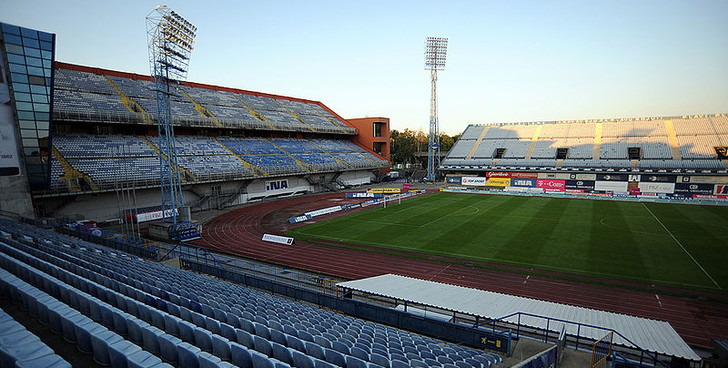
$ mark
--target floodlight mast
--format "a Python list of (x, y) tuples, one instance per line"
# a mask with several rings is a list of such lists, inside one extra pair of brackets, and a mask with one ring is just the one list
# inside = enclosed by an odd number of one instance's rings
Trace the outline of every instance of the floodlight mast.
[(440, 165), (439, 123), (438, 118), (437, 95), (437, 70), (442, 70), (445, 68), (448, 38), (438, 37), (427, 37), (425, 45), (425, 69), (431, 71), (431, 95), (430, 118), (428, 152), (428, 163), (426, 179), (431, 182), (437, 180), (437, 170)]
[(170, 99), (173, 94), (173, 86), (186, 78), (190, 55), (193, 49), (196, 27), (179, 15), (164, 5), (156, 7), (146, 18), (150, 68), (155, 87), (157, 106), (158, 140), (160, 168), (160, 182), (162, 201), (162, 217), (170, 216), (173, 224), (178, 224), (178, 209), (184, 206), (181, 187), (181, 180), (175, 144), (175, 139)]

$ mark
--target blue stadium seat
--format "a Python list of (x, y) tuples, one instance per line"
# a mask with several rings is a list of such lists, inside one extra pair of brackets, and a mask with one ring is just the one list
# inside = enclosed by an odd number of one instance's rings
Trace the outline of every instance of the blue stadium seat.
[(202, 351), (197, 347), (185, 342), (181, 342), (177, 347), (179, 360), (179, 366), (182, 367), (199, 368), (199, 360), (198, 356)]
[(174, 336), (165, 333), (159, 336), (159, 341), (160, 351), (159, 355), (162, 360), (169, 363), (174, 364), (179, 364), (179, 359), (177, 346), (183, 342), (182, 340)]

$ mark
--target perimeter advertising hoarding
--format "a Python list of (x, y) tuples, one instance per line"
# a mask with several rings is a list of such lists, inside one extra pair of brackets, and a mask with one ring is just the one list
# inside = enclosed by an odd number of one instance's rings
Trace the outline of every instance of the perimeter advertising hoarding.
[(628, 181), (595, 181), (595, 190), (598, 191), (610, 192), (619, 193), (628, 193)]
[(565, 188), (568, 189), (576, 189), (586, 191), (593, 191), (595, 188), (595, 183), (594, 181), (586, 180), (566, 180), (565, 183)]
[(536, 187), (537, 183), (537, 179), (519, 178), (512, 178), (511, 181), (510, 186), (517, 187)]
[(658, 182), (671, 183), (675, 183), (677, 178), (676, 176), (654, 175), (649, 175), (641, 174), (643, 175), (639, 175), (639, 181), (642, 182)]
[(462, 177), (458, 176), (447, 176), (446, 178), (446, 182), (449, 184), (461, 184), (462, 182)]
[(487, 186), (502, 187), (507, 187), (511, 185), (511, 180), (512, 179), (508, 178), (494, 177), (496, 178), (488, 178), (485, 185)]
[(691, 183), (693, 184), (683, 183), (676, 183), (675, 186), (674, 193), (679, 194), (697, 194), (710, 195), (714, 193), (715, 186), (712, 184), (697, 184)]
[(728, 185), (724, 184), (716, 184), (714, 188), (714, 193), (712, 194), (719, 195), (728, 195)]
[(622, 181), (627, 182), (629, 178), (629, 175), (625, 174), (597, 174), (596, 176), (596, 180), (599, 181)]
[(645, 182), (643, 181), (639, 183), (638, 187), (641, 193), (663, 193), (670, 194), (674, 193), (675, 185), (674, 183), (660, 182)]
[(367, 190), (368, 193), (377, 193), (394, 194), (399, 193), (401, 192), (401, 188), (372, 188)]
[(460, 179), (462, 179), (461, 183), (462, 185), (471, 186), (485, 186), (486, 184), (486, 178), (484, 177), (463, 177)]
[(18, 154), (18, 142), (16, 141), (14, 113), (11, 100), (8, 84), (5, 78), (5, 68), (3, 52), (5, 51), (0, 46), (0, 176), (15, 176), (20, 175), (20, 160)]
[(492, 178), (498, 178), (496, 177), (505, 178), (519, 178), (534, 179), (538, 178), (539, 173), (525, 172), (487, 172), (485, 177)]
[(565, 186), (566, 180), (538, 179), (537, 182), (537, 187), (543, 189), (547, 192), (561, 192), (565, 191)]
[(677, 178), (677, 182), (686, 183), (711, 184), (728, 184), (728, 176), (680, 176)]

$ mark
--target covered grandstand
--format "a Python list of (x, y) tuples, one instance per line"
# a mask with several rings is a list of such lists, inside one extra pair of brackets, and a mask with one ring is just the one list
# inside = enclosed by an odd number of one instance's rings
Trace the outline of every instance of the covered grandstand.
[[(176, 147), (186, 202), (192, 204), (193, 209), (219, 208), (257, 199), (322, 191), (370, 183), (389, 163), (385, 158), (354, 142), (357, 129), (319, 102), (200, 84), (181, 82), (174, 92), (171, 107), (177, 132)], [(61, 63), (55, 65), (53, 116), (55, 134), (51, 134), (51, 174), (48, 189), (37, 193), (44, 214), (65, 215), (81, 214), (86, 217), (112, 219), (120, 216), (114, 206), (119, 188), (138, 188), (139, 207), (154, 206), (156, 192), (143, 192), (159, 185), (159, 149), (156, 137), (156, 104), (152, 81), (146, 76)], [(97, 195), (103, 210), (81, 213), (78, 207), (64, 205), (64, 197), (91, 194)]]
[(693, 116), (544, 122), (490, 124), (468, 126), (442, 164), (442, 169), (449, 172), (456, 170), (477, 170), (497, 168), (530, 168), (542, 170), (610, 169), (620, 171), (654, 171), (689, 172), (702, 171), (724, 173), (726, 169), (725, 150), (728, 145), (728, 115), (723, 114)]

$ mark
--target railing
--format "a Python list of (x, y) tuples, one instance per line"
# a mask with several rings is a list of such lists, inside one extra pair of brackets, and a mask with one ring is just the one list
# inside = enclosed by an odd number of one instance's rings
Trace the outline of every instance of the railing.
[[(523, 312), (516, 312), (511, 314), (498, 318), (474, 324), (473, 327), (481, 328), (486, 325), (491, 325), (494, 332), (497, 328), (512, 327), (515, 333), (515, 338), (520, 338), (522, 332), (526, 335), (537, 338), (542, 337), (544, 342), (549, 342), (550, 336), (556, 342), (561, 331), (556, 325), (557, 323), (574, 326), (576, 327), (576, 334), (566, 333), (574, 344), (574, 349), (578, 350), (580, 345), (590, 344), (598, 340), (597, 338), (582, 336), (582, 328), (596, 329), (604, 332), (604, 334), (611, 332), (620, 337), (624, 342), (619, 344), (615, 343), (615, 347), (619, 347), (623, 354), (638, 359), (639, 365), (650, 361), (653, 365), (668, 368), (671, 366), (660, 359), (660, 355), (647, 351), (631, 340), (619, 332), (613, 329), (579, 322), (575, 322), (562, 319), (544, 316)], [(545, 328), (526, 326), (521, 323), (522, 316), (545, 320), (547, 324)], [(511, 321), (514, 317), (518, 318), (515, 322)]]

